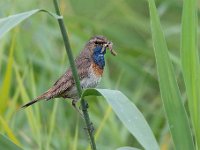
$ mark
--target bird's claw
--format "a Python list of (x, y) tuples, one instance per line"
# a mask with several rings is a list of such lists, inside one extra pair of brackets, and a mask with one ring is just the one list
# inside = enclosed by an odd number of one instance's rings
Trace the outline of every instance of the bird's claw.
[(84, 117), (83, 113), (80, 108), (81, 107), (78, 108), (76, 104), (77, 100), (72, 100), (72, 105), (75, 109), (80, 115), (83, 119)]

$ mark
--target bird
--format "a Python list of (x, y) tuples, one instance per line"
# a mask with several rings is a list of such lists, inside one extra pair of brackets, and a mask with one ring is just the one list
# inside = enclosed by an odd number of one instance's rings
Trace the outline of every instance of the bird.
[[(80, 84), (82, 89), (91, 88), (95, 88), (99, 83), (102, 77), (105, 65), (105, 56), (107, 47), (114, 56), (118, 54), (113, 50), (113, 44), (111, 41), (107, 40), (107, 38), (101, 35), (96, 35), (98, 36), (93, 36), (85, 45), (83, 49), (80, 53), (76, 58), (75, 60), (75, 64), (80, 81)], [(45, 92), (39, 96), (27, 103), (22, 106), (22, 108), (25, 108), (30, 106), (37, 102), (41, 101), (42, 100), (48, 100), (46, 101), (56, 98), (72, 99), (72, 104), (77, 110), (76, 103), (79, 99), (74, 79), (72, 73), (71, 68), (68, 68), (64, 74)]]

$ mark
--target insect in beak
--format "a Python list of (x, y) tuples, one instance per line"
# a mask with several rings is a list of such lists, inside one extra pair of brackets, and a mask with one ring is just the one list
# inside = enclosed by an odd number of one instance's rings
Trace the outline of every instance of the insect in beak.
[(108, 43), (104, 44), (103, 45), (101, 53), (103, 53), (106, 49), (107, 47), (109, 49), (112, 55), (116, 56), (117, 54), (113, 49), (113, 43), (111, 42), (106, 42)]

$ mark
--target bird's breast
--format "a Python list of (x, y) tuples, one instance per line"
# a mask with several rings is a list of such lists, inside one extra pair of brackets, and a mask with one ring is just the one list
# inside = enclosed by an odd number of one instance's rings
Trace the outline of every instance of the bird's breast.
[(94, 76), (101, 77), (103, 73), (103, 69), (98, 65), (96, 63), (92, 63), (90, 67), (90, 69), (89, 69), (91, 74), (94, 74)]
[(103, 69), (102, 69), (97, 65), (94, 63), (92, 63), (88, 71), (89, 71), (88, 73), (88, 77), (87, 77), (83, 79), (82, 78), (81, 84), (82, 88), (92, 88), (96, 87), (99, 83), (101, 79), (103, 73)]
[[(103, 69), (102, 69), (97, 65), (94, 63), (92, 63), (88, 70), (88, 75), (82, 79), (81, 78), (80, 84), (81, 82), (81, 86), (83, 89), (90, 88), (95, 88), (99, 83), (101, 79), (103, 73)], [(68, 93), (64, 93), (63, 97), (68, 98), (77, 98), (77, 91), (75, 86), (74, 86), (68, 91), (66, 92)]]

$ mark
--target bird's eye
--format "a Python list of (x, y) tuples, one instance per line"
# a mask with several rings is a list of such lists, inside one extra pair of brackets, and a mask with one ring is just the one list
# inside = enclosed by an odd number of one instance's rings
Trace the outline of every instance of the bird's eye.
[(95, 44), (98, 45), (101, 43), (98, 41), (96, 41)]
[(101, 40), (97, 40), (93, 42), (97, 45), (103, 45), (104, 42), (105, 44), (105, 42)]

